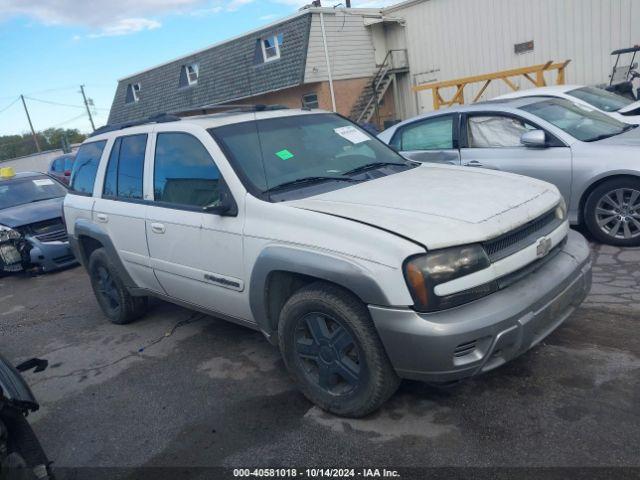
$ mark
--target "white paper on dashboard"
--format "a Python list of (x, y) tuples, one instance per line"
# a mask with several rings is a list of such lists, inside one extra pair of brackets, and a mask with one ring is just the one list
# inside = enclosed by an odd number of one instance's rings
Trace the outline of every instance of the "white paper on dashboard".
[(334, 131), (339, 135), (354, 144), (358, 144), (371, 139), (368, 136), (356, 128), (352, 126), (347, 126), (343, 127), (335, 128)]
[(38, 186), (54, 185), (54, 182), (50, 179), (35, 179), (37, 180), (32, 180), (35, 185)]

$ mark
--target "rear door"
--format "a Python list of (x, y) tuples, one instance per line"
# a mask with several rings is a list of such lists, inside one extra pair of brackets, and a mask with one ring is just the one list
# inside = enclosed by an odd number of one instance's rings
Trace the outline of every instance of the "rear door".
[(213, 203), (219, 198), (219, 186), (223, 178), (214, 157), (222, 158), (222, 153), (205, 131), (163, 131), (164, 126), (159, 126), (155, 138), (152, 176), (149, 180), (153, 187), (153, 201), (147, 210), (146, 229), (152, 264), (157, 277), (167, 294), (173, 298), (236, 318), (248, 319), (248, 313), (243, 264), (243, 249), (242, 232), (244, 213), (241, 207), (237, 216), (223, 216), (205, 211), (204, 207)]
[(420, 120), (404, 125), (397, 130), (391, 140), (390, 145), (402, 153), (405, 157), (415, 161), (441, 163), (460, 165), (460, 158), (458, 147), (459, 115), (455, 113), (441, 115)]
[(149, 135), (145, 132), (116, 137), (111, 143), (111, 147), (102, 182), (99, 186), (101, 195), (95, 202), (93, 220), (100, 228), (106, 232), (113, 243), (120, 259), (137, 286), (158, 292), (162, 291), (150, 265), (145, 226), (146, 214), (146, 206), (143, 199), (144, 167)]
[[(568, 203), (571, 196), (572, 168), (572, 158), (571, 149), (555, 136), (532, 122), (516, 115), (500, 112), (475, 113), (463, 115), (460, 139), (460, 153), (463, 166), (506, 171), (547, 181), (556, 185)], [(522, 134), (531, 130), (544, 130), (546, 135), (547, 146), (543, 148), (531, 148), (523, 146), (520, 140)]]

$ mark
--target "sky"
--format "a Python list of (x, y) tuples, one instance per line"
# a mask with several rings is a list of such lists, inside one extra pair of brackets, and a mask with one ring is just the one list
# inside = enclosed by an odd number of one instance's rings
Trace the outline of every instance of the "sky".
[[(19, 95), (23, 94), (35, 129), (40, 131), (50, 127), (76, 128), (83, 132), (90, 132), (91, 128), (80, 91), (80, 84), (84, 85), (87, 97), (93, 100), (93, 111), (96, 128), (106, 123), (118, 79), (262, 26), (294, 13), (311, 0), (0, 0), (0, 135), (29, 132), (26, 115)], [(352, 7), (378, 7), (398, 3), (400, 0), (352, 0)], [(345, 0), (322, 0), (322, 7), (332, 7)]]

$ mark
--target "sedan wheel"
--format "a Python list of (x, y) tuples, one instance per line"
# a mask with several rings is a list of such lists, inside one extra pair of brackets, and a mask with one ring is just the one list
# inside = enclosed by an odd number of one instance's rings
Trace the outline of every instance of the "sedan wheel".
[(602, 242), (620, 246), (640, 246), (640, 181), (632, 179), (614, 180), (606, 182), (595, 189), (588, 198), (585, 207), (585, 221), (592, 234)]
[(640, 191), (635, 189), (621, 188), (605, 194), (598, 203), (596, 209), (596, 216), (598, 224), (602, 231), (609, 236), (622, 239), (632, 239), (640, 236)]

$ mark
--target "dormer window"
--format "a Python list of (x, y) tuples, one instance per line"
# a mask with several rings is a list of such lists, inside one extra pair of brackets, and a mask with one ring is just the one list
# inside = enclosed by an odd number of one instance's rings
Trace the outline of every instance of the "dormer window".
[(140, 83), (135, 83), (133, 84), (128, 84), (125, 103), (134, 103), (139, 101), (140, 97), (140, 93), (141, 87)]
[(280, 48), (282, 44), (283, 37), (282, 34), (274, 34), (269, 36), (268, 36), (261, 39), (261, 44), (263, 56), (263, 61), (267, 62), (281, 58), (280, 57)]
[(193, 63), (191, 64), (185, 65), (185, 71), (187, 79), (188, 85), (191, 86), (196, 85), (198, 81), (199, 71), (199, 63)]

